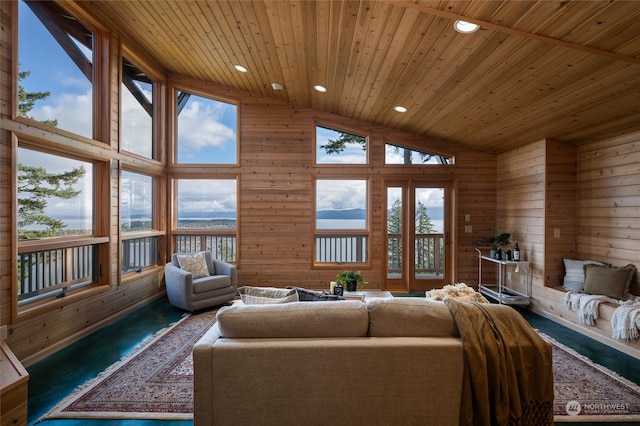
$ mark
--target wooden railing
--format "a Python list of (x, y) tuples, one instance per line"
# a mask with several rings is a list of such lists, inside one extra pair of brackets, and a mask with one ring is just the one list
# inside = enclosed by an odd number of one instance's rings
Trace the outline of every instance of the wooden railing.
[[(443, 274), (444, 268), (444, 234), (419, 234), (415, 236), (415, 271), (416, 275), (431, 276), (438, 276)], [(402, 256), (402, 236), (398, 234), (388, 234), (387, 240), (388, 256), (388, 262), (387, 269), (389, 274), (401, 274), (403, 261)]]
[(18, 304), (24, 304), (50, 296), (54, 291), (63, 294), (68, 290), (92, 283), (97, 281), (97, 264), (98, 244), (87, 244), (68, 247), (55, 248), (32, 251), (18, 252)]
[(212, 251), (214, 258), (230, 263), (235, 263), (237, 260), (237, 238), (234, 230), (196, 231), (191, 231), (181, 230), (179, 231), (174, 231), (174, 251), (177, 253), (189, 253), (201, 251)]
[(139, 272), (146, 267), (156, 265), (158, 261), (158, 235), (136, 236), (123, 234), (121, 248), (121, 273), (135, 272)]
[(321, 263), (362, 263), (367, 261), (368, 254), (367, 251), (367, 235), (357, 234), (344, 234), (340, 235), (334, 234), (317, 234), (315, 238), (315, 261)]

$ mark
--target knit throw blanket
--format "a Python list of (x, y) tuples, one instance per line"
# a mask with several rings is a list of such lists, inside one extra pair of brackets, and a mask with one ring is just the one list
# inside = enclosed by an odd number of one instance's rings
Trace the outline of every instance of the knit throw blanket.
[(576, 313), (580, 322), (586, 325), (593, 326), (599, 318), (598, 310), (601, 303), (606, 302), (614, 303), (619, 305), (615, 310), (611, 318), (612, 332), (612, 339), (634, 341), (640, 337), (640, 297), (635, 297), (626, 301), (617, 300), (601, 295), (592, 295), (574, 291), (568, 291), (562, 300), (562, 306)]
[(616, 303), (614, 300), (606, 296), (598, 295), (592, 295), (574, 291), (568, 291), (562, 300), (562, 306), (572, 311), (577, 313), (579, 322), (586, 325), (593, 326), (599, 317), (598, 312), (599, 305), (604, 302)]
[(487, 299), (480, 293), (476, 291), (471, 287), (468, 286), (464, 283), (458, 283), (447, 285), (440, 289), (429, 290), (425, 292), (426, 299), (441, 301), (448, 297), (453, 298), (462, 302), (472, 302), (489, 303)]
[(636, 297), (633, 299), (628, 301), (622, 302), (620, 306), (615, 310), (611, 319), (612, 329), (612, 338), (621, 340), (634, 341), (640, 337), (640, 297)]

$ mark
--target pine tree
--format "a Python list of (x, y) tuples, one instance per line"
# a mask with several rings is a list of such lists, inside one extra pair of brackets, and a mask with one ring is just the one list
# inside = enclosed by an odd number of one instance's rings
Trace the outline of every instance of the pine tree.
[[(74, 168), (70, 171), (55, 173), (48, 172), (45, 167), (34, 167), (18, 163), (17, 183), (18, 195), (18, 233), (20, 239), (27, 239), (61, 235), (66, 225), (61, 221), (46, 215), (44, 211), (50, 198), (72, 199), (78, 195), (81, 191), (73, 190), (74, 185), (86, 174), (84, 167)], [(18, 111), (20, 116), (31, 118), (28, 114), (34, 107), (36, 102), (47, 98), (51, 92), (26, 92), (23, 87), (19, 85), (19, 100)], [(22, 80), (30, 75), (30, 71), (19, 72), (19, 80)], [(40, 230), (26, 230), (25, 228), (34, 225), (45, 226)], [(48, 120), (44, 123), (57, 127), (57, 120)]]

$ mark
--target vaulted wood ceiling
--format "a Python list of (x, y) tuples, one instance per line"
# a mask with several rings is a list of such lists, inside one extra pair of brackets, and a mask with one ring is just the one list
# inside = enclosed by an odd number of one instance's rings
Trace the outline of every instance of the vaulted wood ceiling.
[[(84, 4), (111, 26), (115, 26), (168, 71), (283, 100), (297, 106), (314, 108), (435, 138), (449, 140), (474, 149), (496, 153), (545, 138), (577, 144), (640, 130), (640, 3), (633, 1), (327, 1), (205, 1), (93, 0)], [(456, 18), (480, 24), (482, 29), (470, 35), (459, 34), (451, 26)], [(240, 73), (233, 68), (236, 63), (247, 67), (248, 73)], [(329, 89), (323, 94), (312, 89), (317, 83)], [(405, 114), (393, 111), (396, 104), (409, 108)], [(285, 90), (272, 90), (272, 82), (281, 84)]]

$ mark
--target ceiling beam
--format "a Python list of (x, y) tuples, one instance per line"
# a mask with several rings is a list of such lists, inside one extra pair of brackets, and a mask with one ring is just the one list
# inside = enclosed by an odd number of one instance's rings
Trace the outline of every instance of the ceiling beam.
[(497, 31), (508, 34), (527, 38), (541, 42), (580, 51), (634, 64), (640, 64), (640, 59), (632, 56), (579, 44), (538, 34), (528, 32), (504, 26), (446, 11), (422, 5), (413, 1), (401, 0), (389, 0), (390, 3), (406, 8), (410, 8), (424, 13), (438, 16), (453, 20), (462, 20), (479, 25), (483, 28)]

